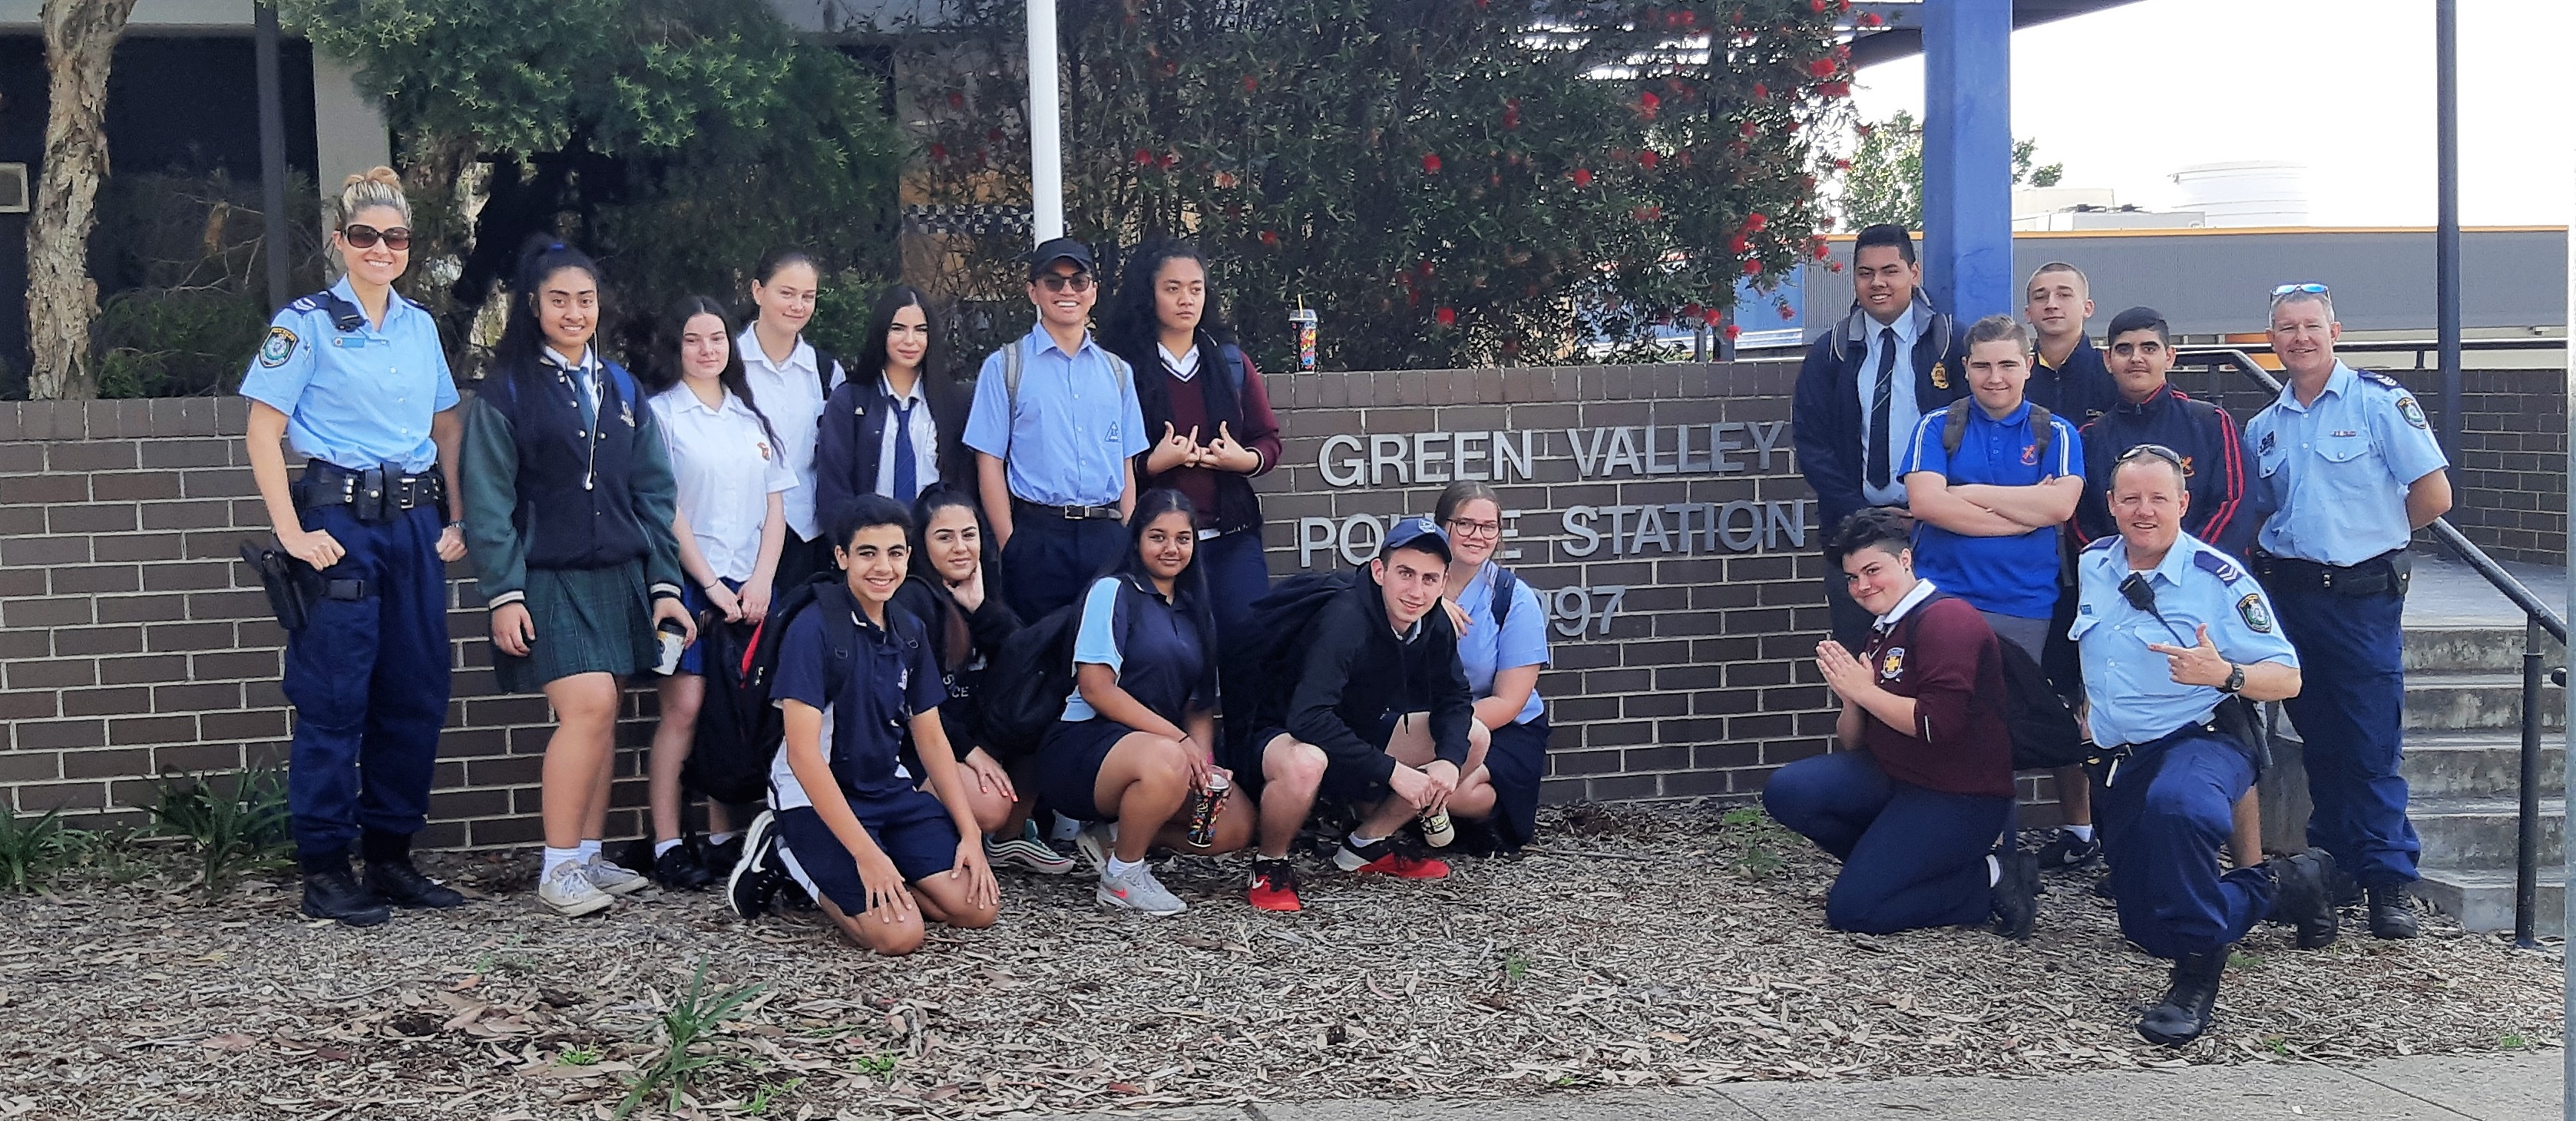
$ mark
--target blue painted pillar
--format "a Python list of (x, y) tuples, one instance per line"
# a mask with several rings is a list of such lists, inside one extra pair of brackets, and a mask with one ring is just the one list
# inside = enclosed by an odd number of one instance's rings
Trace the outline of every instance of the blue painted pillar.
[(1962, 323), (1990, 314), (2011, 313), (2016, 307), (2011, 237), (2010, 0), (1931, 0), (1924, 8), (1925, 114), (1923, 143), (1924, 201), (1923, 269), (1927, 291), (1937, 308), (1954, 313)]

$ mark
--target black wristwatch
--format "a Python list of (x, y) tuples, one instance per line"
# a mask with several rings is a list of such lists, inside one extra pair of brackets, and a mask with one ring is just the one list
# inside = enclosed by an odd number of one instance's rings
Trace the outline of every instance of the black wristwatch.
[(2225, 682), (2218, 686), (2220, 691), (2231, 695), (2240, 692), (2245, 682), (2245, 670), (2243, 666), (2230, 662), (2230, 672)]

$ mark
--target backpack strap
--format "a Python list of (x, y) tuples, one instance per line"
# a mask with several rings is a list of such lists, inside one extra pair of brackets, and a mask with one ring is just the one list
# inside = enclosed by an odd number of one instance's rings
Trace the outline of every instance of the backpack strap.
[(1242, 393), (1249, 378), (1247, 358), (1239, 346), (1230, 343), (1220, 345), (1220, 356), (1231, 387), (1235, 392), (1238, 405), (1242, 398)]
[(1018, 396), (1024, 367), (1023, 340), (1013, 340), (1002, 348), (1000, 352), (1003, 362), (1003, 376), (1008, 398), (1010, 416), (1016, 417)]
[[(1945, 407), (1942, 444), (1946, 457), (1955, 457), (1962, 446), (1970, 409), (1974, 407), (1974, 397), (1962, 397)], [(2043, 460), (2052, 444), (2054, 434), (2053, 413), (2034, 402), (2030, 404), (2030, 422), (2036, 432), (2035, 457)]]
[(2036, 432), (2034, 455), (2044, 462), (2053, 441), (2054, 431), (2053, 414), (2043, 406), (2031, 402), (2029, 420)]
[(838, 364), (837, 356), (832, 352), (819, 347), (814, 348), (819, 390), (823, 399), (828, 401), (833, 390), (832, 375)]
[(1496, 564), (1494, 571), (1495, 575), (1492, 583), (1490, 613), (1498, 632), (1509, 614), (1519, 585), (1518, 578), (1507, 569)]

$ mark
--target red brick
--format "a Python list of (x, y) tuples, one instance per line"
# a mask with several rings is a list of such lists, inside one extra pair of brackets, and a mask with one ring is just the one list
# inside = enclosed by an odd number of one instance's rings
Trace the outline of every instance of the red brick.
[[(61, 778), (60, 756), (53, 752), (12, 751), (0, 753), (0, 784), (49, 781)], [(5, 800), (0, 800), (0, 806), (5, 806)]]
[(143, 643), (142, 629), (135, 626), (65, 627), (53, 632), (54, 653), (61, 656), (140, 653)]
[(192, 774), (232, 771), (244, 766), (242, 746), (237, 743), (200, 743), (194, 744), (158, 746), (149, 749), (151, 756), (151, 774), (159, 774), (170, 769)]
[(25, 813), (40, 813), (55, 809), (69, 811), (106, 808), (106, 784), (94, 781), (47, 784), (22, 784), (14, 787), (18, 811)]

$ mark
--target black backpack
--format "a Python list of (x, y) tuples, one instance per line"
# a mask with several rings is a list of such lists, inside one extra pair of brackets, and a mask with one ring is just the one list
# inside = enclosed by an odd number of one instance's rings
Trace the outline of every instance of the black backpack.
[[(1941, 444), (1947, 456), (1955, 457), (1962, 445), (1970, 410), (1977, 407), (1972, 398), (1962, 398), (1945, 407)], [(2053, 441), (2054, 429), (2051, 412), (2043, 406), (2031, 402), (2028, 421), (2035, 433), (2034, 457), (2043, 461)]]
[(2057, 693), (2037, 661), (2016, 643), (2001, 639), (2002, 667), (2007, 689), (2007, 723), (2012, 743), (2012, 765), (2015, 770), (2052, 769), (2083, 763), (2086, 753), (2074, 714)]
[[(1025, 758), (1035, 753), (1049, 728), (1062, 717), (1067, 698), (1075, 691), (1074, 649), (1088, 592), (1084, 596), (1012, 634), (991, 659), (976, 695), (986, 749), (1002, 762)], [(1123, 578), (1118, 584), (1121, 601), (1132, 592)]]
[[(790, 588), (757, 627), (728, 622), (711, 612), (701, 617), (699, 639), (705, 688), (690, 755), (681, 772), (684, 785), (714, 800), (740, 804), (764, 799), (771, 767), (783, 737), (783, 718), (770, 699), (780, 648), (791, 622), (825, 593), (838, 592), (838, 572), (819, 574), (805, 585)], [(855, 627), (845, 612), (825, 612), (826, 647), (843, 660), (853, 647)], [(847, 668), (836, 663), (831, 681), (838, 681)]]

